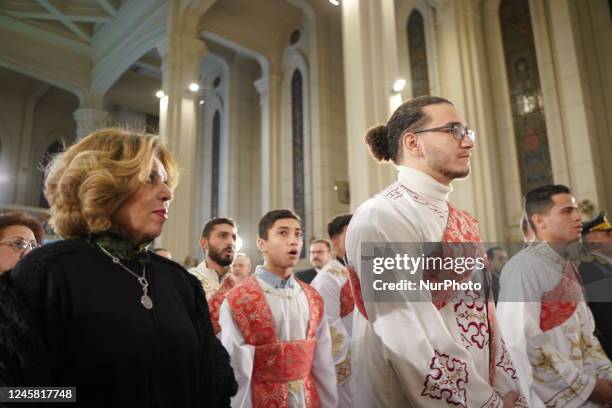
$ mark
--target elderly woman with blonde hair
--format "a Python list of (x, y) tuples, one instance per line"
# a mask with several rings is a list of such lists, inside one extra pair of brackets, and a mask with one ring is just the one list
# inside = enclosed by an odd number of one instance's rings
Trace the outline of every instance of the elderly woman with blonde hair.
[(237, 389), (227, 354), (214, 335), (204, 294), (198, 281), (178, 264), (147, 250), (147, 246), (162, 232), (178, 177), (177, 164), (156, 136), (136, 134), (117, 129), (105, 129), (90, 135), (55, 157), (47, 171), (45, 194), (51, 207), (51, 225), (64, 240), (49, 244), (29, 254), (10, 272), (0, 278), (0, 386), (76, 386), (77, 405), (96, 407), (122, 406), (211, 407), (229, 406), (229, 399)]

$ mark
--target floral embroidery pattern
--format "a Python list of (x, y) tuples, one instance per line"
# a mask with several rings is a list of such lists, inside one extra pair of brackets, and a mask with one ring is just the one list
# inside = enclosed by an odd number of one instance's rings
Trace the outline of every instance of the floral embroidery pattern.
[(223, 282), (214, 294), (210, 297), (208, 301), (210, 313), (210, 317), (215, 335), (219, 333), (221, 330), (219, 323), (219, 313), (220, 307), (227, 293), (231, 289), (235, 286), (234, 280), (228, 277)]
[(483, 408), (497, 408), (504, 405), (501, 397), (498, 393), (494, 391), (491, 395), (489, 399), (480, 407)]
[(489, 344), (489, 331), (487, 323), (487, 317), (484, 303), (473, 299), (467, 299), (466, 295), (457, 303), (455, 303), (454, 308), (459, 329), (461, 330), (463, 339), (469, 343), (469, 346), (474, 345), (480, 349), (482, 349)]
[(502, 349), (499, 362), (495, 366), (500, 368), (509, 375), (512, 379), (517, 380), (516, 371), (513, 365), (503, 340), (501, 340), (501, 349)]
[(307, 408), (319, 408), (320, 403), (311, 371), (312, 360), (316, 344), (316, 332), (322, 319), (323, 301), (315, 289), (306, 284), (299, 282), (307, 298), (309, 306), (309, 318), (306, 340), (278, 342), (273, 318), (264, 293), (257, 279), (251, 276), (228, 292), (227, 297), (233, 317), (247, 344), (255, 346), (252, 383), (252, 401), (254, 407), (283, 407), (288, 406), (289, 385), (299, 380), (304, 383), (304, 397)]
[(351, 285), (349, 280), (347, 280), (342, 287), (340, 293), (340, 317), (343, 318), (349, 314), (352, 313), (355, 307), (355, 300), (352, 292)]
[(577, 303), (580, 299), (581, 288), (578, 283), (564, 273), (559, 282), (552, 290), (544, 293), (541, 298), (540, 323), (541, 330), (545, 332), (551, 330), (567, 321), (574, 313), (577, 307)]
[(465, 387), (468, 382), (468, 377), (467, 364), (463, 361), (459, 359), (449, 357), (449, 355), (434, 350), (434, 355), (429, 366), (431, 370), (425, 379), (424, 388), (421, 393), (422, 396), (427, 396), (433, 399), (444, 400), (448, 403), (460, 407), (467, 408), (467, 391)]

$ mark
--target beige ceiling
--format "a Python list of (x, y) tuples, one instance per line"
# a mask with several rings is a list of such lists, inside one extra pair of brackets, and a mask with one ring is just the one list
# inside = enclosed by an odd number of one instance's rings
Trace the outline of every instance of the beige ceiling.
[(90, 43), (96, 30), (116, 16), (120, 8), (130, 1), (139, 1), (137, 0), (5, 0), (0, 2), (0, 13), (16, 18), (43, 29), (74, 39)]
[(199, 25), (200, 31), (213, 31), (220, 35), (233, 40), (252, 49), (266, 50), (277, 45), (278, 41), (282, 41), (279, 35), (285, 28), (299, 25), (302, 19), (302, 11), (285, 0), (224, 0), (215, 2), (202, 18)]

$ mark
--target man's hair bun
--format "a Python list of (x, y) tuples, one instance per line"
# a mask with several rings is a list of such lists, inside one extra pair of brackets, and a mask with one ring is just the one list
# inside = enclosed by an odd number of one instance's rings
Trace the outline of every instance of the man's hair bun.
[(369, 147), (370, 152), (375, 159), (379, 161), (387, 161), (392, 159), (391, 154), (389, 147), (388, 130), (387, 125), (378, 125), (368, 130), (365, 137), (365, 140)]

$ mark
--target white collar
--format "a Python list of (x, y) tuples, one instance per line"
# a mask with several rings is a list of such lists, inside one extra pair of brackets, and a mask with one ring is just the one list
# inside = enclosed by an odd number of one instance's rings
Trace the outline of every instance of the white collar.
[(449, 194), (453, 190), (452, 185), (446, 185), (439, 182), (429, 175), (421, 171), (414, 168), (402, 165), (398, 165), (398, 180), (407, 188), (425, 197), (434, 203), (442, 204), (447, 202)]
[(197, 276), (205, 279), (214, 284), (220, 284), (220, 280), (217, 272), (213, 269), (207, 268), (205, 259), (200, 264), (190, 270), (192, 272)]

